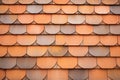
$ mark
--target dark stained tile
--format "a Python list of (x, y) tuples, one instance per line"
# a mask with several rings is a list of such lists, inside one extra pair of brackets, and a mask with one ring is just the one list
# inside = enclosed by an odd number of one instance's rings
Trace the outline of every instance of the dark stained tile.
[(8, 32), (9, 30), (9, 25), (0, 25), (0, 34), (4, 34)]
[(5, 13), (7, 12), (9, 7), (6, 5), (0, 5), (0, 14)]
[(6, 75), (4, 70), (0, 70), (0, 79), (3, 80), (3, 79), (5, 76)]
[(112, 56), (116, 57), (120, 56), (120, 47), (110, 47), (110, 56)]
[(42, 11), (42, 6), (40, 5), (28, 5), (27, 7), (27, 11), (30, 13), (40, 13), (41, 9)]
[(53, 0), (54, 3), (59, 4), (66, 4), (70, 1), (68, 0)]
[(112, 13), (116, 14), (120, 14), (120, 6), (111, 6), (110, 9)]
[(5, 4), (14, 4), (19, 0), (3, 0), (1, 1)]
[(110, 25), (110, 32), (113, 34), (120, 34), (120, 25)]
[(98, 14), (108, 14), (110, 11), (110, 7), (108, 6), (95, 6), (95, 12)]
[(19, 0), (19, 3), (24, 4), (30, 4), (35, 0)]
[(2, 57), (6, 55), (7, 53), (7, 47), (0, 46), (0, 57)]
[(86, 0), (72, 0), (70, 1), (74, 3), (72, 4), (82, 4), (86, 3)]
[(65, 34), (70, 34), (74, 33), (76, 28), (75, 27), (74, 25), (61, 25), (61, 32)]
[(41, 4), (47, 4), (53, 1), (51, 0), (35, 0), (36, 3)]
[(85, 5), (83, 6), (79, 6), (78, 9), (80, 13), (85, 14), (92, 14), (94, 11), (94, 6), (89, 6)]
[(119, 1), (117, 0), (102, 0), (103, 3), (108, 5), (112, 5), (117, 3)]
[(119, 80), (120, 78), (120, 70), (108, 70), (108, 77), (114, 80)]
[(88, 0), (86, 1), (90, 4), (101, 4), (101, 0)]

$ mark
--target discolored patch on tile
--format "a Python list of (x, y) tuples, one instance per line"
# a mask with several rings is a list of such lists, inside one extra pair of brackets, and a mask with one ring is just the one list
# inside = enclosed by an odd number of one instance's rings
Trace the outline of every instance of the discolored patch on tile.
[(93, 5), (100, 4), (101, 4), (101, 0), (88, 0), (86, 1), (90, 4), (95, 4)]
[(9, 30), (9, 25), (0, 25), (0, 34), (4, 34), (8, 32)]
[(7, 47), (0, 46), (0, 57), (2, 57), (6, 55), (7, 53)]
[(47, 4), (53, 1), (51, 0), (35, 0), (36, 3), (41, 4)]
[(116, 57), (120, 56), (120, 47), (110, 47), (110, 56), (112, 56)]
[(0, 14), (5, 13), (8, 11), (9, 7), (6, 5), (0, 5)]
[(89, 6), (85, 5), (83, 6), (79, 6), (78, 9), (80, 13), (85, 14), (92, 14), (94, 11), (94, 6)]
[(95, 12), (98, 14), (108, 14), (110, 11), (110, 7), (108, 6), (95, 6)]
[(117, 0), (102, 0), (103, 3), (107, 5), (113, 5), (117, 3), (119, 1)]
[(86, 0), (72, 0), (70, 1), (74, 4), (85, 4), (86, 2)]
[(30, 13), (40, 13), (41, 10), (42, 12), (42, 6), (40, 5), (28, 5), (27, 7), (27, 11)]
[(75, 27), (74, 25), (61, 25), (61, 32), (65, 34), (73, 34), (74, 33), (76, 28)]
[(24, 4), (31, 4), (35, 1), (33, 0), (19, 0), (19, 3)]
[(0, 79), (3, 80), (5, 76), (6, 75), (4, 70), (0, 70)]
[(54, 0), (52, 1), (56, 4), (66, 4), (70, 1), (68, 0)]
[(113, 14), (120, 14), (120, 10), (119, 12), (120, 9), (120, 6), (111, 6), (110, 9)]
[(3, 0), (1, 1), (5, 4), (14, 4), (19, 0)]
[(113, 34), (120, 34), (120, 25), (110, 25), (110, 32)]
[(119, 80), (120, 78), (120, 70), (114, 69), (116, 70), (108, 70), (108, 77), (114, 80)]

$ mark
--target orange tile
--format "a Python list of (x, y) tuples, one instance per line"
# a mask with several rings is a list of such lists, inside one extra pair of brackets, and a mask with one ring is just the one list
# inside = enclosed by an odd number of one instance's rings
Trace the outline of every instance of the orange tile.
[(0, 25), (0, 34), (4, 34), (8, 32), (9, 30), (9, 25)]
[(117, 36), (100, 36), (100, 42), (104, 45), (113, 45), (117, 44)]
[(120, 58), (117, 58), (117, 64), (120, 68)]
[(34, 16), (34, 20), (36, 23), (43, 24), (49, 24), (47, 23), (51, 22), (51, 15), (49, 15), (41, 14), (43, 15), (39, 14), (41, 15), (36, 15)]
[(26, 71), (24, 70), (7, 70), (6, 73), (6, 77), (11, 80), (19, 80), (23, 79), (24, 76), (25, 78)]
[(86, 1), (90, 4), (100, 4), (101, 2), (101, 0), (88, 0)]
[(18, 1), (22, 4), (30, 4), (35, 0), (20, 0)]
[(29, 24), (29, 23), (33, 22), (33, 15), (29, 15), (31, 14), (27, 15), (18, 15), (18, 19), (21, 23), (25, 24)]
[(1, 1), (5, 4), (13, 4), (17, 2), (19, 0), (3, 0)]
[(0, 5), (0, 13), (6, 13), (7, 12), (9, 7), (6, 5)]
[(8, 47), (8, 52), (10, 55), (11, 56), (16, 57), (14, 56), (19, 57), (20, 57), (25, 55), (27, 50), (26, 47), (23, 47), (15, 46), (13, 47)]
[(62, 68), (75, 68), (75, 67), (77, 64), (77, 58), (69, 58), (71, 57), (67, 58), (63, 57), (65, 58), (58, 58), (58, 65)]
[(56, 40), (55, 38), (56, 42), (55, 41), (56, 45), (64, 45), (65, 43), (65, 35), (56, 35)]
[(103, 18), (103, 22), (107, 24), (114, 24), (118, 23), (118, 16), (116, 15), (104, 15)]
[(27, 54), (30, 56), (43, 56), (47, 51), (47, 47), (41, 46), (29, 46), (27, 49)]
[(106, 14), (110, 12), (110, 7), (108, 6), (95, 6), (95, 12), (98, 14)]
[(16, 36), (10, 35), (2, 35), (4, 36), (0, 36), (0, 44), (3, 45), (14, 45), (16, 42)]
[(34, 43), (36, 39), (36, 36), (24, 35), (22, 36), (17, 36), (17, 42), (21, 45), (30, 45)]
[(0, 80), (4, 80), (3, 79), (5, 76), (5, 71), (4, 70), (0, 70)]
[(120, 46), (120, 36), (118, 36), (118, 43)]
[(78, 65), (83, 68), (92, 68), (96, 67), (97, 63), (96, 62), (96, 58), (78, 58)]
[(107, 68), (105, 69), (110, 68), (114, 68), (116, 65), (116, 59), (114, 58), (97, 58), (97, 62), (100, 67), (103, 68)]
[(7, 54), (7, 47), (4, 47), (0, 46), (0, 57), (2, 57)]
[(77, 6), (73, 5), (64, 5), (66, 6), (61, 6), (61, 10), (62, 9), (64, 13), (69, 14), (73, 14), (77, 12)]
[(41, 68), (45, 69), (45, 68), (49, 69), (47, 68), (53, 68), (57, 62), (57, 58), (37, 58), (37, 65)]
[(43, 5), (43, 11), (46, 13), (55, 13), (59, 11), (60, 10), (60, 6), (58, 5)]
[(88, 52), (88, 47), (70, 47), (68, 48), (71, 55), (74, 56), (85, 56)]
[(110, 56), (115, 56), (116, 57), (120, 56), (120, 47), (110, 47)]
[(44, 30), (44, 25), (27, 25), (27, 33), (32, 34), (39, 34), (43, 32)]
[(119, 80), (120, 78), (120, 70), (118, 69), (114, 69), (112, 70), (108, 70), (108, 74), (109, 80), (111, 79), (115, 80)]
[(93, 31), (93, 26), (87, 25), (76, 25), (76, 32), (79, 34), (91, 34)]
[(111, 4), (115, 4), (119, 1), (117, 0), (102, 0), (103, 3), (108, 5)]
[(99, 36), (84, 36), (83, 40), (84, 38), (83, 43), (83, 45), (97, 45), (98, 44), (100, 40), (99, 41)]
[(68, 80), (68, 71), (66, 70), (48, 70), (48, 75), (47, 80)]
[(90, 14), (94, 12), (94, 6), (88, 6), (84, 5), (86, 6), (79, 6), (78, 9), (80, 13), (85, 14)]
[(54, 3), (59, 4), (64, 4), (68, 3), (69, 0), (53, 0)]
[(67, 17), (68, 19), (67, 15), (52, 15), (52, 23), (57, 24), (63, 24), (67, 23)]
[(10, 7), (9, 5), (9, 9), (12, 13), (16, 14), (17, 13), (24, 13), (26, 9), (26, 6), (24, 5), (11, 5)]

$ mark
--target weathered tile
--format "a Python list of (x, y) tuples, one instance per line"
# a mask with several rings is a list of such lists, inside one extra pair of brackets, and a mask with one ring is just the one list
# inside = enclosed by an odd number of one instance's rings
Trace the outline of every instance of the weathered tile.
[(47, 4), (53, 1), (51, 0), (35, 0), (36, 3), (41, 4)]
[(9, 32), (13, 34), (24, 34), (26, 31), (26, 25), (10, 25), (10, 28)]
[(79, 6), (78, 9), (80, 13), (85, 14), (92, 14), (94, 11), (94, 6), (89, 6), (83, 5), (85, 6)]
[(9, 30), (9, 25), (0, 25), (0, 34), (4, 34), (8, 32)]
[(70, 47), (68, 48), (71, 55), (74, 56), (85, 56), (88, 52), (88, 47)]
[(68, 70), (48, 70), (48, 75), (47, 80), (68, 80)]
[(95, 12), (98, 14), (108, 14), (110, 11), (110, 7), (108, 6), (95, 6)]
[(45, 70), (27, 70), (26, 74), (27, 72), (27, 77), (31, 80), (42, 80), (46, 77), (47, 73), (47, 71)]
[(120, 10), (119, 12), (120, 8), (120, 6), (111, 6), (110, 9), (112, 13), (116, 14), (120, 14)]
[(41, 10), (42, 12), (42, 6), (40, 5), (28, 5), (27, 7), (27, 11), (30, 13), (40, 13)]
[(110, 25), (110, 32), (113, 34), (120, 34), (120, 25)]
[(90, 4), (101, 4), (101, 0), (88, 0), (86, 1)]
[(78, 65), (83, 68), (92, 68), (96, 67), (97, 63), (96, 62), (96, 58), (78, 58)]
[(13, 68), (16, 64), (16, 58), (0, 58), (0, 68), (5, 69), (9, 69)]
[(54, 67), (57, 62), (57, 58), (37, 58), (37, 64), (39, 67), (40, 68), (45, 69), (49, 69)]
[(108, 70), (108, 77), (114, 80), (119, 80), (120, 78), (120, 70), (119, 70), (113, 69), (115, 70)]
[(75, 26), (73, 25), (61, 25), (61, 32), (65, 34), (71, 34), (75, 32)]
[(3, 79), (5, 76), (6, 75), (4, 70), (0, 70), (0, 79), (3, 80)]
[(116, 58), (117, 60), (117, 64), (120, 68), (120, 58)]
[(19, 3), (24, 4), (30, 4), (35, 0), (19, 0)]
[(69, 70), (69, 77), (74, 80), (84, 80), (88, 78), (88, 71), (86, 70)]
[(53, 0), (54, 3), (59, 4), (66, 4), (70, 1), (68, 0)]
[(108, 5), (112, 5), (117, 3), (119, 1), (117, 0), (102, 0), (103, 3)]
[(7, 53), (7, 47), (0, 46), (0, 57), (2, 57), (6, 55)]
[(70, 58), (64, 57), (65, 58), (61, 57), (63, 58), (58, 58), (58, 62), (57, 62), (60, 67), (63, 68), (67, 68), (65, 69), (70, 68), (75, 68), (75, 67), (77, 64), (77, 58), (68, 57)]
[(110, 47), (110, 56), (119, 57), (120, 55), (120, 47)]
[(105, 70), (90, 70), (89, 73), (89, 80), (107, 80), (107, 71)]
[(53, 56), (64, 56), (67, 52), (67, 47), (55, 46), (50, 46), (48, 49), (49, 53)]
[(109, 53), (110, 52), (108, 47), (89, 47), (89, 53), (94, 56), (107, 56)]
[(30, 56), (43, 56), (47, 51), (47, 47), (41, 46), (29, 46), (27, 49), (27, 54)]
[(12, 46), (14, 47), (8, 47), (8, 52), (10, 55), (11, 56), (16, 57), (20, 57), (25, 55), (27, 50), (26, 47)]
[(72, 0), (70, 1), (74, 3), (72, 4), (85, 4), (86, 2), (86, 0)]
[(54, 43), (55, 39), (55, 36), (53, 35), (39, 35), (41, 36), (37, 36), (37, 43), (40, 45), (52, 45), (50, 44)]
[(17, 66), (22, 69), (30, 69), (34, 67), (36, 63), (36, 58), (17, 58)]
[(69, 15), (68, 18), (68, 22), (71, 24), (82, 24), (85, 20), (85, 16), (83, 15)]
[(14, 4), (19, 0), (3, 0), (1, 1), (5, 4)]
[(24, 70), (7, 70), (6, 73), (6, 77), (11, 80), (21, 80), (25, 77), (26, 73), (26, 71)]
[(114, 68), (116, 65), (116, 59), (114, 58), (97, 58), (97, 63), (100, 67), (101, 68), (107, 68), (105, 69), (110, 68)]
[(6, 13), (7, 12), (9, 7), (6, 5), (0, 5), (0, 15), (2, 13)]

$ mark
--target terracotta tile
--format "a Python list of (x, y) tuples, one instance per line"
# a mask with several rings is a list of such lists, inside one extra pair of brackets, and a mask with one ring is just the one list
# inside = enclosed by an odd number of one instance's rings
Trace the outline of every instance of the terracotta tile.
[(5, 71), (4, 70), (0, 70), (0, 79), (3, 80), (3, 79), (5, 76)]
[(57, 62), (57, 58), (37, 58), (37, 64), (40, 68), (45, 69), (49, 69), (54, 67)]
[(14, 47), (8, 47), (8, 52), (10, 55), (11, 56), (16, 57), (20, 57), (25, 55), (27, 50), (26, 47), (12, 46)]
[(46, 13), (56, 13), (60, 10), (60, 6), (58, 5), (43, 5), (43, 11)]
[(120, 47), (110, 47), (110, 56), (115, 56), (116, 57), (120, 56)]
[(69, 74), (70, 78), (72, 78), (74, 80), (83, 80), (87, 79), (88, 75), (88, 71), (86, 70), (69, 70)]
[(110, 25), (110, 32), (113, 34), (120, 34), (120, 25)]
[(3, 0), (1, 1), (5, 4), (14, 4), (19, 0)]
[(84, 38), (83, 42), (83, 45), (97, 45), (99, 42), (99, 36), (84, 36), (83, 40)]
[(37, 36), (37, 43), (40, 45), (51, 45), (55, 40), (55, 36), (53, 35), (39, 35), (41, 36)]
[(33, 15), (29, 15), (31, 14), (27, 15), (18, 15), (18, 20), (23, 24), (28, 24), (32, 22), (33, 22)]
[(107, 24), (114, 24), (118, 23), (118, 16), (114, 15), (104, 15), (103, 18), (103, 22)]
[(105, 70), (90, 70), (89, 73), (89, 80), (107, 80), (107, 71)]
[(43, 56), (47, 51), (47, 47), (41, 46), (29, 46), (27, 49), (27, 54), (30, 56)]
[(91, 34), (93, 31), (93, 26), (87, 25), (76, 25), (76, 32), (79, 34)]
[(79, 6), (78, 9), (80, 13), (85, 14), (92, 14), (94, 11), (94, 6), (90, 6), (84, 5), (86, 6)]
[(117, 42), (117, 36), (100, 36), (100, 42), (104, 45), (115, 45)]
[(16, 64), (16, 58), (0, 58), (0, 68), (5, 69), (9, 69), (13, 68)]
[(27, 25), (27, 33), (32, 34), (41, 34), (44, 30), (44, 25)]
[(116, 58), (117, 60), (117, 64), (120, 68), (120, 58)]
[(85, 56), (88, 52), (88, 47), (70, 47), (68, 48), (71, 55), (74, 56)]
[(52, 23), (57, 24), (63, 24), (67, 23), (67, 17), (68, 19), (67, 15), (52, 15)]
[(96, 34), (100, 34), (98, 35), (103, 34), (109, 34), (110, 30), (109, 32), (110, 29), (108, 28), (110, 28), (109, 25), (96, 25), (98, 26), (94, 26), (94, 33)]
[(0, 44), (3, 45), (14, 45), (16, 42), (16, 36), (10, 35), (4, 35), (0, 36)]
[(58, 58), (58, 65), (62, 68), (74, 68), (77, 64), (77, 58), (73, 58), (71, 57), (67, 58), (63, 57), (65, 58), (61, 57), (63, 58)]
[(86, 0), (71, 0), (71, 2), (73, 2), (75, 4), (82, 4), (86, 3)]
[(118, 43), (120, 46), (120, 36), (118, 36)]
[(120, 10), (119, 12), (120, 8), (120, 6), (110, 6), (110, 9), (112, 13), (116, 14), (120, 14)]
[(70, 1), (68, 0), (53, 0), (54, 3), (59, 4), (66, 4)]
[(108, 6), (95, 6), (95, 12), (98, 14), (106, 14), (110, 12), (110, 7)]
[(64, 13), (69, 14), (73, 14), (77, 12), (77, 6), (71, 5), (64, 5), (66, 6), (61, 6), (61, 10), (62, 9)]
[(40, 5), (28, 5), (27, 7), (27, 11), (30, 13), (40, 13), (41, 10), (42, 12), (42, 6)]
[(56, 35), (56, 39), (54, 40), (56, 40), (55, 44), (58, 45), (64, 45), (65, 43), (65, 35)]
[(49, 15), (41, 14), (43, 15), (39, 14), (41, 15), (36, 15), (34, 16), (34, 20), (36, 23), (43, 24), (49, 24), (47, 23), (51, 22), (51, 15)]
[(78, 65), (83, 68), (92, 68), (96, 67), (97, 63), (96, 62), (96, 58), (78, 58)]
[(101, 2), (101, 0), (88, 0), (86, 1), (90, 4), (100, 4)]
[(105, 69), (110, 68), (114, 68), (116, 65), (116, 59), (114, 58), (97, 58), (97, 62), (100, 67), (103, 68), (107, 68)]
[(7, 47), (4, 47), (0, 46), (0, 57), (2, 57), (6, 55), (7, 53)]
[(119, 1), (117, 0), (102, 0), (103, 3), (108, 5), (115, 4)]
[(6, 5), (0, 5), (0, 13), (6, 13), (7, 12), (9, 7)]
[(6, 77), (11, 80), (19, 80), (23, 79), (26, 73), (26, 71), (24, 70), (7, 70), (6, 73)]
[(61, 32), (65, 34), (71, 34), (75, 32), (75, 26), (73, 25), (61, 25)]
[(17, 15), (0, 15), (0, 21), (5, 24), (11, 24), (15, 22), (17, 18)]
[(0, 34), (4, 34), (8, 32), (9, 30), (9, 25), (0, 25)]
[(36, 63), (36, 58), (17, 58), (17, 66), (22, 69), (30, 69), (34, 67)]
[(46, 77), (47, 73), (47, 71), (45, 70), (27, 70), (27, 77), (31, 80), (42, 80)]
[(50, 46), (48, 49), (49, 53), (53, 56), (64, 56), (67, 52), (67, 47), (55, 46)]
[(10, 28), (9, 32), (13, 34), (24, 34), (26, 31), (26, 25), (10, 25)]
[(20, 0), (18, 1), (22, 4), (30, 4), (35, 0)]
[(119, 80), (120, 78), (120, 70), (116, 70), (118, 69), (114, 70), (108, 70), (108, 77), (114, 80)]
[(69, 15), (68, 18), (68, 22), (71, 24), (82, 24), (85, 20), (85, 16), (83, 15)]
[(66, 70), (48, 70), (48, 75), (47, 80), (68, 80), (68, 71)]
[(96, 24), (94, 25), (99, 24), (102, 22), (102, 16), (98, 15), (87, 15), (86, 18), (86, 23), (91, 24)]
[(45, 25), (45, 31), (49, 34), (57, 34), (60, 30), (60, 25)]
[(36, 3), (41, 4), (47, 4), (51, 2), (53, 0), (35, 0)]
[(9, 11), (15, 14), (18, 13), (24, 13), (26, 9), (26, 6), (24, 5), (12, 5), (10, 6), (9, 7)]

